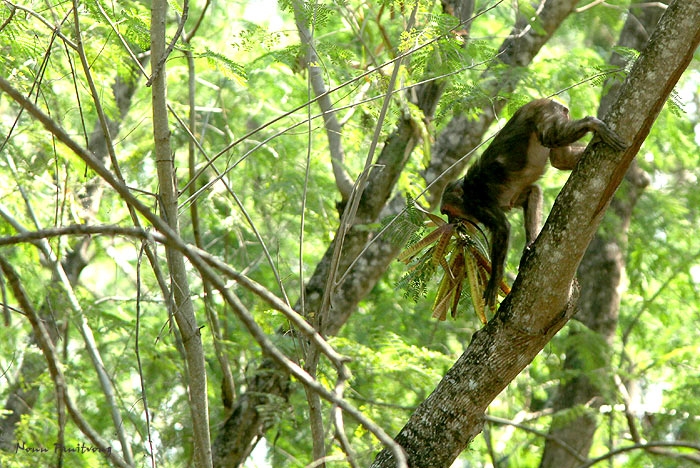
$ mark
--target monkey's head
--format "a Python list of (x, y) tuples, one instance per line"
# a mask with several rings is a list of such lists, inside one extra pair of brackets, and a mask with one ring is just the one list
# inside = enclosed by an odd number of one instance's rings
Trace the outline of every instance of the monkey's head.
[(544, 114), (549, 114), (553, 117), (562, 119), (566, 121), (570, 120), (569, 112), (569, 108), (563, 103), (557, 100), (551, 99), (543, 100), (546, 102), (545, 106), (545, 110)]
[(459, 179), (448, 184), (446, 187), (442, 197), (440, 210), (443, 215), (447, 215), (449, 223), (451, 223), (459, 219), (466, 220), (470, 219), (470, 216), (464, 211), (464, 198), (463, 179)]

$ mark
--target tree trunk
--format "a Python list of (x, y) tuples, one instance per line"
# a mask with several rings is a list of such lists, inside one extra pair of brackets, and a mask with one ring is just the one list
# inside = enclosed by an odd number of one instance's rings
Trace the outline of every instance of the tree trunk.
[[(596, 352), (601, 357), (594, 362), (605, 362), (607, 367), (591, 369), (573, 346), (567, 350), (564, 368), (569, 372), (579, 371), (575, 377), (560, 385), (554, 403), (555, 416), (549, 432), (540, 466), (544, 468), (561, 468), (579, 466), (580, 460), (586, 458), (592, 444), (598, 421), (594, 411), (607, 401), (611, 386), (604, 383), (611, 383), (609, 348), (613, 343), (617, 326), (620, 300), (619, 291), (620, 282), (624, 272), (624, 253), (627, 247), (627, 234), (634, 206), (648, 183), (647, 175), (634, 163), (628, 172), (623, 184), (625, 188), (618, 193), (611, 203), (611, 208), (603, 221), (604, 228), (598, 231), (587, 251), (578, 270), (578, 278), (581, 286), (580, 309), (576, 316), (591, 332), (599, 336), (597, 341), (607, 345), (596, 349), (588, 349), (587, 353)], [(641, 51), (665, 10), (655, 6), (646, 8), (632, 8), (617, 43), (621, 46)], [(620, 86), (620, 82), (612, 84), (607, 95), (601, 101), (600, 115), (604, 115), (609, 105), (616, 96)], [(572, 419), (570, 415), (556, 415), (564, 410), (586, 405), (592, 410)], [(622, 58), (615, 54), (611, 60), (614, 65), (624, 66)], [(570, 452), (570, 447), (576, 450), (578, 456)]]
[[(169, 270), (174, 307), (173, 315), (182, 339), (185, 354), (188, 391), (188, 399), (193, 431), (193, 459), (196, 468), (212, 467), (212, 456), (209, 421), (206, 367), (202, 339), (190, 292), (188, 275), (183, 254), (171, 246), (165, 246), (166, 257)], [(166, 40), (166, 22), (167, 2), (163, 0), (154, 0), (151, 5), (151, 22), (152, 86), (151, 90), (154, 148), (154, 158), (158, 175), (161, 216), (175, 234), (179, 234), (178, 203), (178, 194), (173, 156), (170, 141), (170, 131), (166, 98), (165, 61), (167, 57)]]

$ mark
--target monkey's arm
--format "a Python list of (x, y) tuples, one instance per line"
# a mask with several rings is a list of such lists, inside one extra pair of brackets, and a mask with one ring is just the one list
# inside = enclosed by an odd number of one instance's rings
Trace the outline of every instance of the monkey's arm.
[(587, 132), (595, 132), (603, 141), (614, 149), (618, 151), (624, 150), (628, 145), (602, 121), (592, 116), (585, 117), (582, 119), (572, 121), (566, 120), (565, 116), (561, 116), (556, 119), (544, 119), (537, 123), (537, 132), (539, 140), (545, 147), (552, 148), (559, 148), (568, 146), (582, 138)]
[(594, 130), (600, 138), (608, 145), (617, 151), (622, 151), (626, 149), (629, 145), (623, 140), (603, 122), (595, 118), (598, 127)]
[(562, 146), (564, 147), (552, 148), (550, 151), (550, 161), (552, 166), (560, 170), (572, 170), (586, 147), (584, 146)]
[(585, 149), (585, 146), (569, 146), (580, 139), (588, 132), (595, 132), (603, 141), (614, 149), (620, 151), (626, 148), (627, 144), (618, 136), (602, 121), (594, 117), (587, 117), (574, 121), (567, 120), (563, 116), (555, 120), (544, 120), (537, 126), (538, 138), (544, 146), (550, 148), (550, 159), (552, 166), (562, 170), (572, 170)]
[(479, 218), (491, 233), (491, 247), (490, 252), (492, 268), (492, 272), (484, 292), (485, 303), (488, 308), (492, 308), (496, 303), (497, 294), (504, 275), (505, 263), (509, 240), (510, 225), (503, 211), (499, 209), (490, 209)]

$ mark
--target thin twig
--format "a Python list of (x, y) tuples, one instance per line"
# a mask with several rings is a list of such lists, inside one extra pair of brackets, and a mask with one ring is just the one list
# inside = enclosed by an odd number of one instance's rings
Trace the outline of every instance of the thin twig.
[(573, 13), (580, 13), (587, 10), (592, 8), (600, 4), (605, 3), (606, 0), (595, 0), (588, 4), (574, 9)]
[[(45, 237), (33, 241), (32, 244), (36, 246), (48, 262), (54, 276), (63, 290), (70, 308), (78, 318), (78, 328), (83, 339), (84, 344), (96, 373), (111, 415), (115, 432), (120, 440), (126, 462), (130, 464), (134, 463), (132, 449), (124, 430), (124, 423), (116, 399), (114, 388), (105, 367), (92, 331), (87, 321), (86, 316), (74, 291), (63, 267)], [(25, 228), (15, 221), (11, 225), (21, 233), (28, 233)], [(3, 217), (7, 218), (8, 214), (2, 209)]]
[[(407, 57), (424, 48), (429, 47), (434, 43), (449, 37), (462, 26), (462, 22), (443, 34), (436, 37), (422, 44), (416, 46), (392, 59), (366, 71), (357, 76), (346, 81), (320, 95), (290, 110), (254, 129), (230, 143), (211, 158), (211, 162), (199, 169), (195, 179), (199, 178), (206, 169), (215, 161), (241, 142), (246, 141), (252, 136), (279, 121), (307, 107), (322, 98), (323, 96), (332, 94), (339, 90), (356, 82), (364, 80), (368, 76), (375, 73), (388, 66), (393, 65)], [(498, 6), (503, 0), (499, 0), (493, 5), (478, 14), (477, 16), (482, 15)], [(474, 67), (475, 66), (468, 66), (463, 69), (444, 74), (444, 76), (449, 76)], [(386, 97), (386, 92), (378, 97), (380, 99)], [(335, 112), (343, 108), (335, 108)], [(188, 184), (195, 183), (192, 179)], [(299, 125), (295, 125), (290, 128), (295, 128)], [(418, 83), (412, 86), (417, 86), (421, 83)], [(320, 116), (326, 115), (323, 112)], [(441, 77), (437, 77), (433, 79), (438, 79)], [(395, 92), (399, 92), (398, 88)], [(185, 191), (187, 187), (182, 189)]]
[[(262, 249), (265, 257), (278, 285), (281, 294), (287, 304), (291, 304), (276, 264), (271, 255), (268, 247), (254, 221), (238, 196), (224, 176), (230, 169), (223, 173), (213, 164), (210, 166), (217, 176), (215, 180), (221, 181), (226, 191), (229, 193), (243, 215)], [(194, 143), (197, 147), (199, 151), (208, 162), (211, 161), (205, 150), (189, 128), (172, 107), (169, 104), (168, 109), (178, 122), (187, 135), (190, 142)], [(201, 193), (201, 189), (195, 191), (191, 185), (189, 185), (191, 194), (187, 201), (180, 204), (178, 209), (182, 209), (188, 203), (194, 203), (198, 197), (197, 194)], [(196, 175), (191, 175), (192, 181)]]
[(213, 283), (260, 346), (281, 365), (305, 385), (309, 386), (320, 394), (322, 398), (336, 404), (353, 417), (378, 438), (394, 455), (398, 467), (407, 467), (406, 456), (401, 448), (383, 429), (345, 400), (338, 398), (310, 376), (279, 350), (254, 320), (236, 297), (230, 291), (217, 275), (213, 272), (195, 248), (184, 243), (181, 237), (167, 225), (164, 220), (153, 213), (93, 155), (78, 144), (59, 126), (47, 115), (35, 105), (29, 101), (4, 78), (0, 75), (0, 88), (23, 107), (50, 132), (77, 155), (94, 171), (101, 177), (121, 196), (125, 203), (130, 205), (150, 222), (166, 238), (168, 245), (184, 253), (193, 265)]
[[(612, 458), (623, 453), (636, 450), (641, 450), (650, 451), (651, 449), (663, 447), (682, 448), (689, 448), (700, 452), (700, 444), (682, 441), (650, 441), (650, 442), (634, 444), (629, 446), (619, 448), (612, 450), (605, 454), (590, 460), (587, 462), (579, 466), (578, 468), (588, 468), (598, 463)], [(673, 455), (667, 452), (663, 455), (677, 457), (690, 454), (673, 453)], [(700, 464), (700, 457), (694, 457), (689, 461), (693, 461), (696, 464)]]
[(137, 365), (141, 392), (141, 396), (143, 403), (144, 417), (146, 426), (147, 442), (149, 448), (147, 455), (151, 461), (151, 467), (155, 468), (156, 464), (154, 454), (155, 453), (151, 429), (150, 412), (148, 402), (146, 386), (144, 376), (139, 344), (141, 321), (141, 270), (142, 258), (144, 251), (144, 243), (143, 241), (137, 258), (136, 279), (136, 321), (135, 326), (134, 349)]

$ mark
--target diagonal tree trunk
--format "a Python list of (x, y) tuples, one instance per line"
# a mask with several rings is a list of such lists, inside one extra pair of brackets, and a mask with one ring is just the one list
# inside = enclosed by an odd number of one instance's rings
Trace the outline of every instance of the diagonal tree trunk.
[[(579, 371), (577, 375), (559, 387), (554, 404), (555, 413), (578, 406), (587, 406), (594, 410), (607, 401), (606, 389), (601, 387), (604, 382), (611, 382), (609, 348), (613, 343), (617, 326), (620, 300), (619, 289), (625, 266), (623, 257), (627, 247), (627, 234), (633, 210), (649, 180), (636, 163), (631, 166), (623, 183), (624, 189), (619, 192), (611, 203), (611, 208), (603, 221), (603, 229), (598, 231), (587, 251), (578, 270), (578, 277), (581, 288), (577, 318), (592, 332), (598, 335), (601, 343), (606, 343), (607, 347), (586, 351), (600, 353), (600, 359), (595, 362), (606, 362), (606, 368), (590, 369), (575, 348), (567, 349), (564, 367), (569, 372)], [(573, 419), (569, 416), (554, 417), (544, 449), (540, 467), (561, 468), (579, 466), (580, 460), (586, 458), (591, 447), (598, 419), (593, 412), (589, 411)], [(635, 7), (631, 8), (618, 42), (619, 46), (642, 50), (664, 11), (658, 3), (644, 8)], [(620, 82), (610, 84), (609, 92), (601, 101), (600, 115), (604, 115), (619, 91)], [(615, 54), (610, 62), (617, 66), (624, 66), (622, 58)], [(566, 449), (561, 442), (576, 450), (578, 457)], [(597, 377), (591, 378), (594, 373)]]

